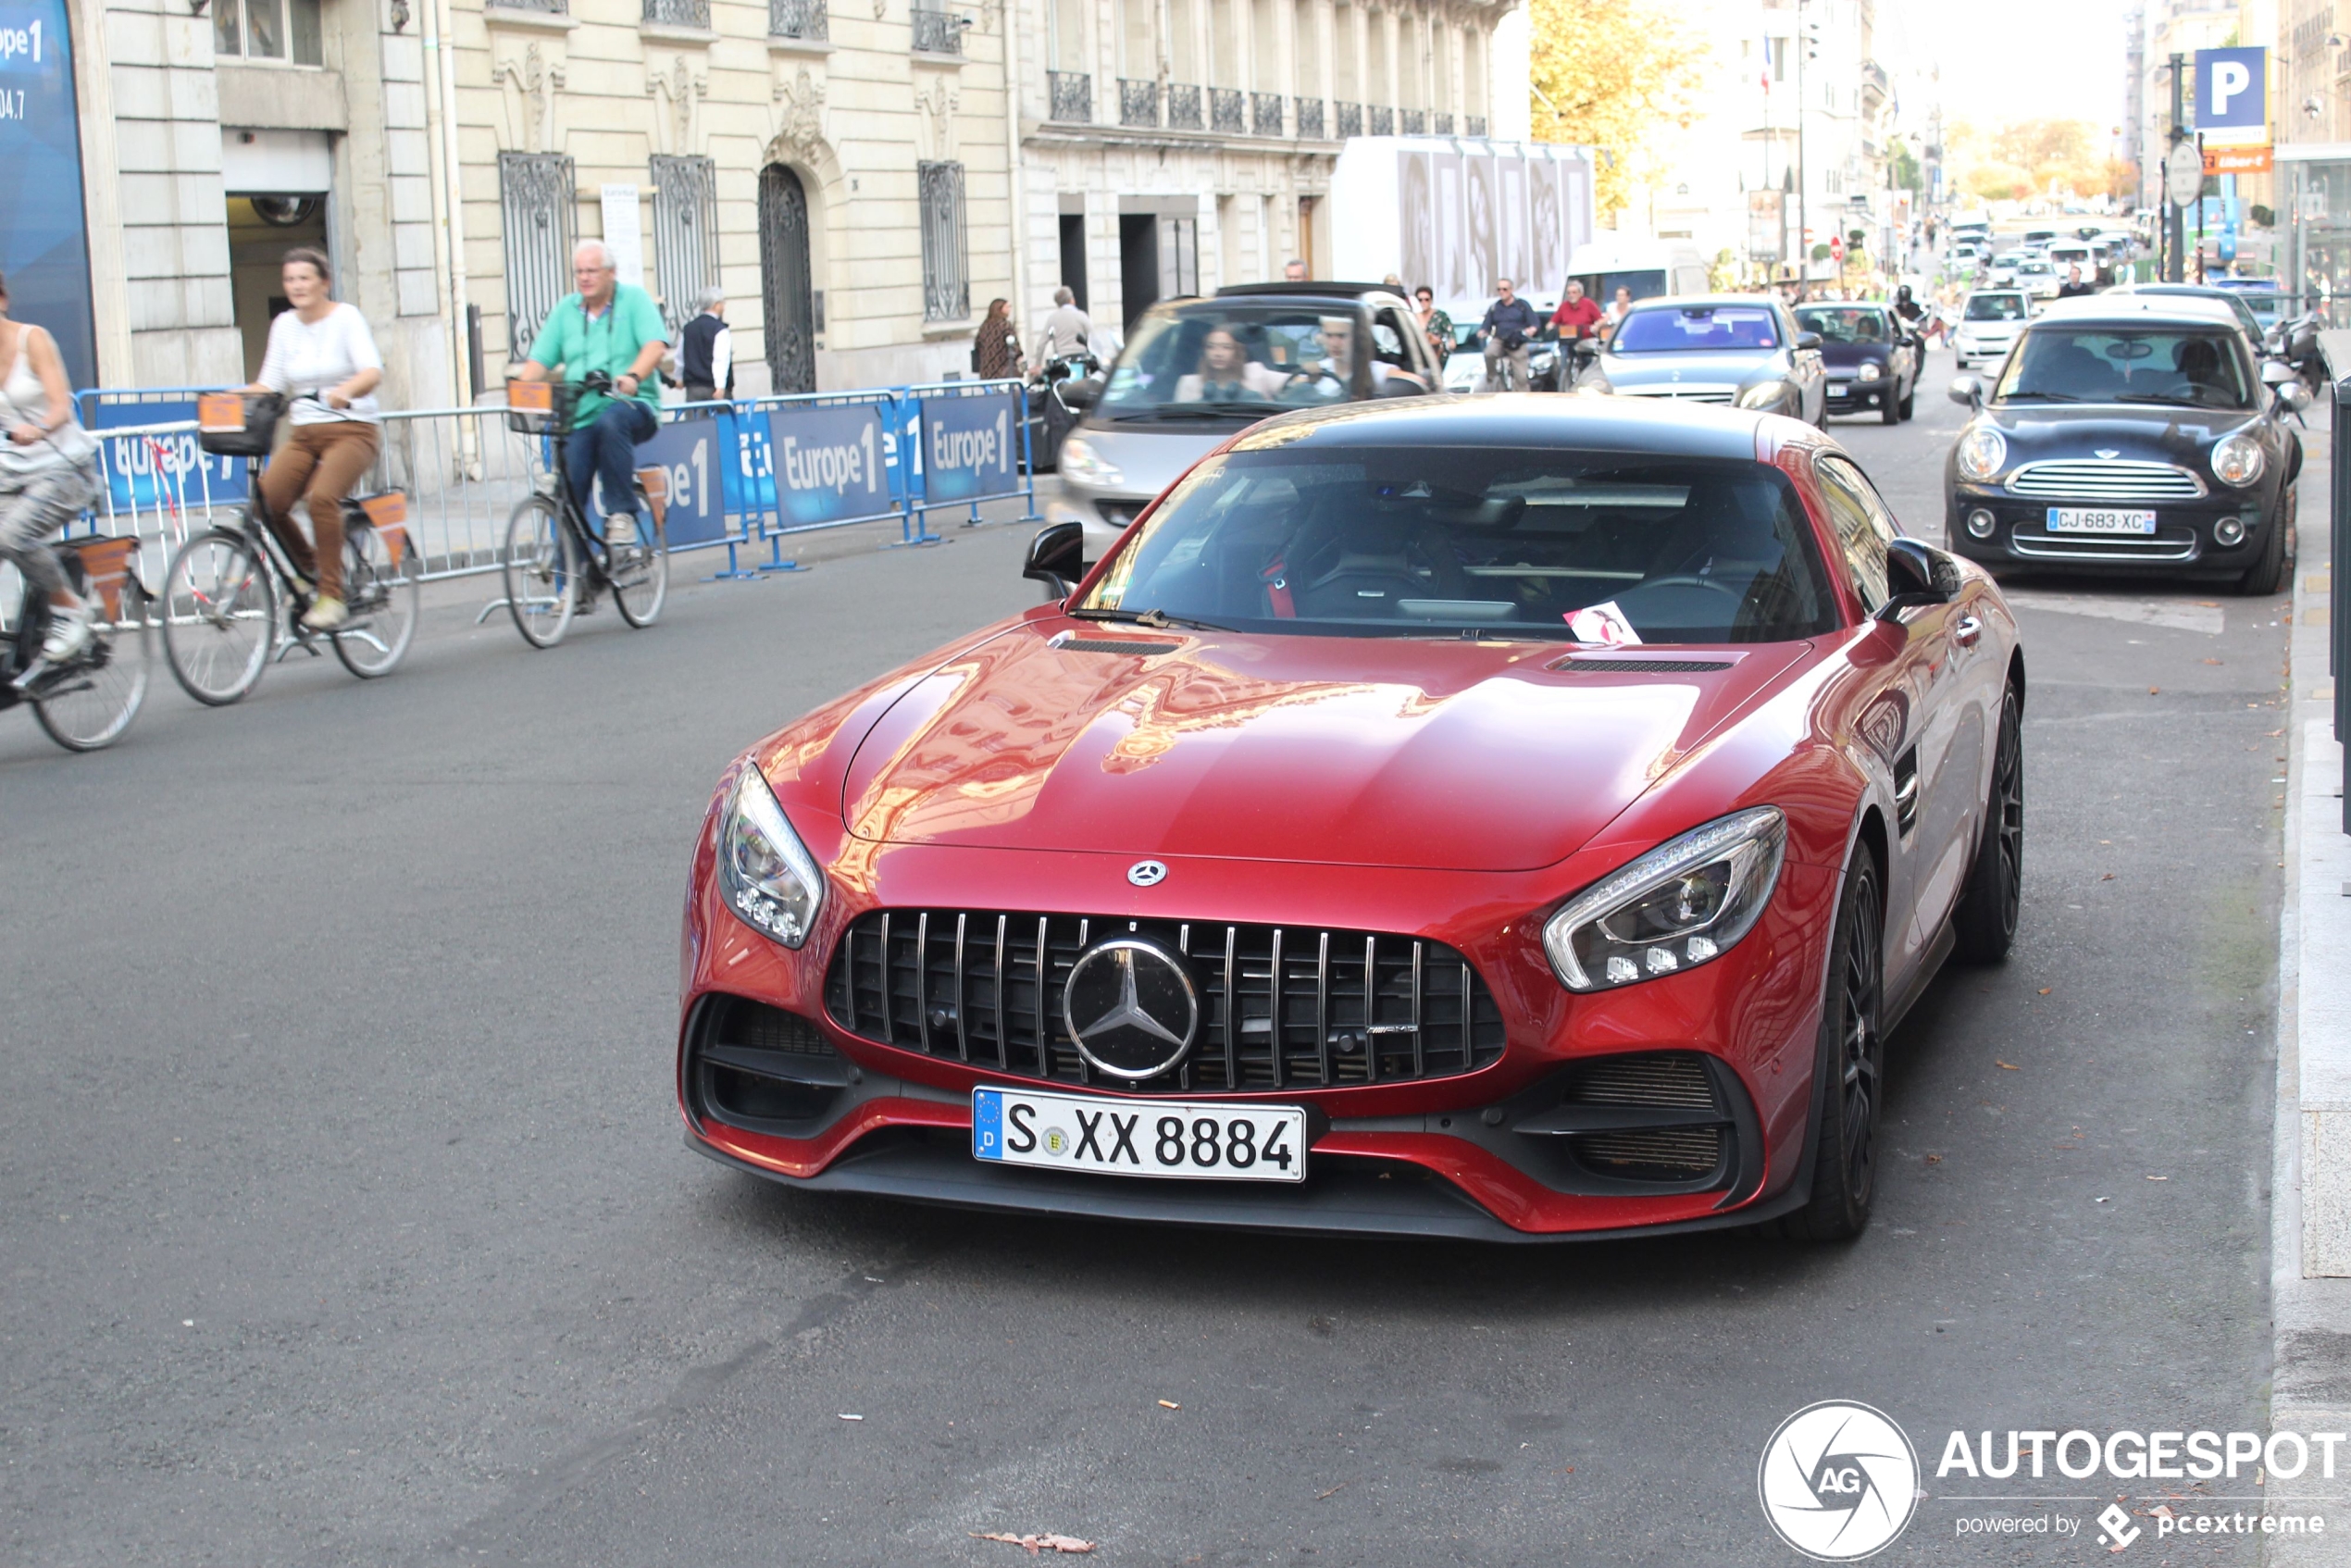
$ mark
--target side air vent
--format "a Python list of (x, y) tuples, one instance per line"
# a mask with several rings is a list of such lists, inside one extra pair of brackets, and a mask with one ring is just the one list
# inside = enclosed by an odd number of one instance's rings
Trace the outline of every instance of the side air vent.
[(849, 1082), (850, 1065), (809, 1019), (749, 999), (716, 994), (704, 1001), (690, 1028), (686, 1085), (700, 1114), (737, 1126), (796, 1136), (824, 1123)]
[(1121, 639), (1088, 638), (1073, 636), (1053, 643), (1054, 647), (1065, 652), (1118, 654), (1135, 656), (1153, 656), (1176, 652), (1183, 645), (1177, 642)]
[(1599, 1179), (1615, 1190), (1705, 1191), (1733, 1184), (1740, 1166), (1740, 1091), (1723, 1065), (1696, 1052), (1649, 1052), (1594, 1060), (1570, 1068), (1561, 1077), (1559, 1103), (1516, 1121), (1513, 1132), (1543, 1139), (1563, 1153), (1576, 1174)]
[(1735, 661), (1731, 660), (1609, 658), (1570, 656), (1549, 666), (1551, 670), (1574, 674), (1660, 674), (1716, 671), (1731, 668)]

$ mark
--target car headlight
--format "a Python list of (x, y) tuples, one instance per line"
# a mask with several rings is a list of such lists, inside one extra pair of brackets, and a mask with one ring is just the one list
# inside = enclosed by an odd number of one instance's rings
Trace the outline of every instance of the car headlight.
[(1883, 367), (1875, 362), (1867, 362), (1860, 365), (1857, 372), (1857, 380), (1863, 381), (1872, 381), (1882, 379), (1884, 372)]
[(1124, 481), (1123, 470), (1100, 458), (1082, 436), (1071, 435), (1063, 442), (1058, 457), (1060, 473), (1065, 478), (1098, 486), (1112, 487), (1122, 485)]
[(2223, 438), (2210, 451), (2210, 466), (2215, 476), (2229, 485), (2241, 488), (2251, 485), (2259, 478), (2264, 467), (2264, 454), (2257, 440), (2241, 429)]
[(1779, 809), (1766, 806), (1742, 811), (1694, 829), (1642, 855), (1574, 898), (1546, 923), (1542, 940), (1555, 972), (1563, 984), (1576, 992), (1611, 989), (1698, 966), (1724, 953), (1752, 928), (1774, 887), (1785, 851), (1785, 823)]
[(1962, 479), (1978, 482), (1986, 480), (2000, 471), (2006, 463), (2007, 449), (2004, 436), (1995, 427), (1979, 424), (1965, 433), (1958, 443), (1956, 454), (1957, 471)]
[(1766, 409), (1775, 406), (1783, 400), (1784, 383), (1773, 380), (1748, 387), (1739, 393), (1736, 401), (1737, 406), (1747, 409)]
[(823, 904), (826, 883), (815, 863), (792, 828), (756, 764), (747, 760), (740, 768), (719, 826), (717, 852), (722, 890), (728, 906), (751, 926), (787, 948), (797, 949), (804, 942)]

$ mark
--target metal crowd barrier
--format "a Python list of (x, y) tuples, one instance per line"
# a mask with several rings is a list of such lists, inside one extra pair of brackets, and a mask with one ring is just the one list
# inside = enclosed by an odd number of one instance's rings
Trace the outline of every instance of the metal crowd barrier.
[[(664, 406), (655, 436), (638, 449), (638, 466), (665, 467), (668, 479), (666, 531), (671, 552), (725, 548), (724, 579), (802, 569), (783, 554), (783, 541), (799, 534), (897, 518), (901, 546), (937, 543), (929, 515), (962, 506), (976, 525), (988, 500), (1021, 499), (1026, 520), (1037, 520), (1026, 387), (1006, 379)], [(552, 440), (508, 429), (503, 403), (468, 407), (385, 412), (380, 452), (361, 490), (398, 489), (408, 494), (409, 533), (426, 581), (498, 570), (509, 516), (550, 470)], [(245, 460), (205, 454), (196, 434), (194, 387), (77, 392), (80, 417), (98, 440), (103, 493), (81, 528), (90, 532), (140, 538), (142, 577), (159, 588), (168, 554), (192, 532), (229, 519), (249, 498)]]

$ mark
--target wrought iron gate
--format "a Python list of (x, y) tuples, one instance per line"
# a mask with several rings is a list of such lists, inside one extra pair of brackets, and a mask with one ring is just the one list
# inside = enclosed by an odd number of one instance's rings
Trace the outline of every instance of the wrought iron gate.
[(924, 284), (925, 317), (927, 321), (962, 320), (970, 315), (964, 192), (964, 166), (959, 163), (921, 161), (917, 165)]
[(774, 393), (815, 392), (814, 306), (808, 204), (800, 176), (785, 166), (770, 164), (761, 172), (759, 224), (764, 292), (765, 343)]
[(649, 162), (654, 189), (653, 230), (655, 274), (666, 325), (673, 338), (693, 311), (695, 294), (718, 283), (715, 227), (715, 161), (710, 157), (654, 155)]
[(499, 159), (506, 300), (512, 357), (522, 360), (554, 306), (571, 291), (569, 262), (574, 232), (575, 180), (573, 159), (564, 155), (501, 152)]

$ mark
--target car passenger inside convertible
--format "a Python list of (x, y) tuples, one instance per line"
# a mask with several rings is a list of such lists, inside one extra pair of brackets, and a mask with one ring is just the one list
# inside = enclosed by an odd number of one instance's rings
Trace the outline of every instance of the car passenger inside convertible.
[(1278, 448), (1212, 457), (1179, 484), (1075, 611), (1128, 616), (1149, 612), (1230, 629), (1350, 636), (1430, 636), (1656, 643), (1758, 642), (1798, 639), (1833, 629), (1837, 611), (1804, 510), (1787, 477), (1769, 466), (1748, 462), (1484, 448), (1334, 449), (1319, 454)]

